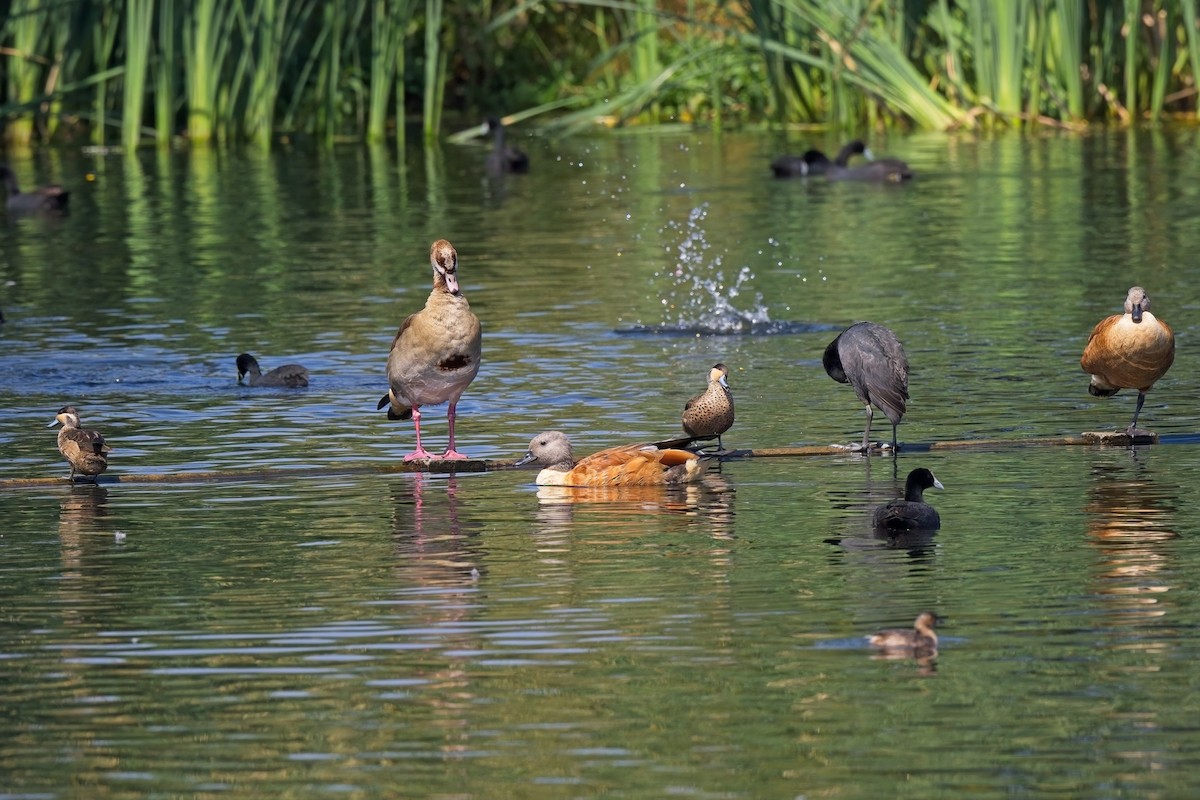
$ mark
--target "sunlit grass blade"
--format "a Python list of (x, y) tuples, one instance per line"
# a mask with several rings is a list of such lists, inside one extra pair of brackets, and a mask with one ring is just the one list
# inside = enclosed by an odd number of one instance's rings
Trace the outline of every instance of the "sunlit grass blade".
[(126, 0), (126, 12), (125, 73), (123, 87), (121, 136), (123, 145), (129, 149), (135, 148), (140, 140), (146, 96), (146, 84), (148, 76), (155, 1), (151, 0)]
[(157, 59), (154, 71), (155, 97), (155, 137), (158, 144), (163, 145), (169, 142), (174, 132), (175, 115), (177, 106), (177, 81), (179, 32), (174, 4), (170, 2), (158, 3), (158, 46)]
[[(45, 60), (40, 54), (45, 35), (47, 15), (40, 0), (12, 0), (6, 27), (10, 37), (12, 51), (5, 60), (7, 82), (7, 96), (10, 103), (20, 105), (29, 103), (39, 96)], [(32, 139), (34, 127), (34, 114), (26, 114), (11, 120), (6, 124), (4, 134), (6, 141), (14, 145), (28, 145)]]
[(446, 63), (446, 55), (442, 47), (442, 19), (443, 5), (442, 0), (426, 0), (425, 31), (425, 65), (423, 107), (423, 133), (426, 141), (434, 139), (439, 135), (444, 94)]

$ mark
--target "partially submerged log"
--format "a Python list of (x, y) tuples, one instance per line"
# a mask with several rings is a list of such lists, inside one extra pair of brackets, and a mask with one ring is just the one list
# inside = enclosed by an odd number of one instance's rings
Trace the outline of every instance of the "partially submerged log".
[[(418, 461), (366, 466), (329, 466), (240, 469), (167, 473), (113, 475), (109, 473), (99, 476), (97, 482), (101, 485), (132, 484), (176, 484), (210, 482), (259, 481), (332, 475), (424, 473), (444, 474), (493, 472), (514, 469), (513, 460), (467, 459), (454, 461)], [(901, 453), (927, 452), (937, 450), (990, 449), (1042, 446), (1128, 446), (1158, 444), (1161, 438), (1155, 433), (1139, 430), (1134, 436), (1123, 430), (1103, 432), (1085, 432), (1078, 436), (1042, 437), (1019, 439), (994, 439), (956, 440), (928, 443), (901, 443)], [(863, 452), (844, 445), (813, 445), (805, 446), (760, 448), (714, 451), (712, 455), (722, 461), (733, 461), (751, 458), (788, 458), (856, 454)], [(66, 477), (41, 477), (0, 479), (0, 489), (44, 487), (68, 484)], [(891, 448), (876, 446), (869, 451), (871, 455), (891, 456)]]

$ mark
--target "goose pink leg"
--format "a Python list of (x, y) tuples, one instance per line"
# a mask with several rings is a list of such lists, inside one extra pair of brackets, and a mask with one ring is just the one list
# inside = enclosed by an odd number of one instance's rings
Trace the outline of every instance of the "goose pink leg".
[(465, 460), (469, 457), (455, 450), (455, 426), (456, 406), (456, 402), (450, 402), (448, 409), (449, 445), (447, 450), (442, 454), (441, 458), (447, 460)]
[(404, 456), (404, 461), (407, 462), (423, 459), (433, 459), (437, 457), (423, 448), (421, 444), (420, 421), (420, 412), (418, 407), (414, 406), (412, 409), (412, 417), (414, 424), (416, 435), (416, 449), (412, 452)]

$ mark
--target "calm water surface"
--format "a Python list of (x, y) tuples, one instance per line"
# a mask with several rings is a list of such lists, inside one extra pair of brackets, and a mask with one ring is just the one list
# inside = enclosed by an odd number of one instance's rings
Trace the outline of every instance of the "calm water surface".
[[(115, 446), (107, 485), (0, 488), (0, 798), (255, 797), (1181, 797), (1200, 791), (1195, 663), (1200, 654), (1196, 490), (1200, 477), (1200, 398), (1191, 350), (1200, 319), (1199, 133), (1193, 130), (986, 141), (928, 136), (871, 143), (910, 162), (920, 179), (899, 188), (769, 180), (769, 157), (812, 143), (764, 136), (680, 134), (529, 143), (533, 174), (486, 182), (479, 146), (397, 156), (387, 151), (86, 158), (66, 152), (13, 161), (24, 184), (58, 179), (73, 190), (70, 218), (0, 220), (0, 480), (66, 475), (47, 423), (69, 402)], [(484, 327), (484, 367), (459, 406), (459, 448), (478, 458), (516, 458), (539, 430), (567, 430), (579, 451), (677, 433), (680, 409), (717, 359), (729, 364), (739, 414), (729, 447), (846, 443), (861, 436), (862, 414), (850, 388), (833, 383), (819, 366), (822, 349), (848, 323), (868, 318), (896, 329), (910, 354), (912, 397), (900, 458), (771, 458), (726, 462), (704, 487), (579, 497), (538, 490), (524, 470), (453, 476), (379, 472), (412, 447), (412, 429), (375, 411), (394, 329), (429, 293), (428, 245), (443, 236), (458, 246), (462, 285)], [(1175, 367), (1150, 395), (1141, 420), (1166, 442), (1139, 450), (1011, 445), (928, 451), (934, 440), (1019, 440), (1126, 426), (1135, 397), (1091, 398), (1077, 360), (1092, 324), (1118, 309), (1131, 284), (1144, 284), (1180, 342)], [(915, 466), (930, 466), (947, 488), (932, 495), (945, 525), (937, 535), (890, 544), (872, 537), (868, 517)], [(909, 624), (925, 608), (945, 616), (937, 660), (883, 659), (861, 645), (864, 634)], [(266, 367), (299, 360), (314, 373), (310, 389), (292, 392), (237, 387), (234, 357), (252, 351)], [(147, 477), (200, 470), (240, 479), (156, 484)], [(444, 409), (424, 415), (431, 449), (445, 446)]]

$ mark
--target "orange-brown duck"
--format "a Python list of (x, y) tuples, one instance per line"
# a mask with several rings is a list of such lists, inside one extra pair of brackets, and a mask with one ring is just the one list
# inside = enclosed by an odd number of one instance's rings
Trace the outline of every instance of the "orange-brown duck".
[(514, 464), (520, 466), (536, 461), (543, 465), (535, 481), (538, 485), (604, 488), (622, 486), (678, 485), (700, 481), (710, 460), (690, 451), (678, 449), (662, 449), (650, 444), (637, 444), (608, 448), (575, 462), (568, 437), (560, 431), (547, 431), (532, 438), (526, 455)]
[(1126, 431), (1131, 435), (1144, 432), (1137, 430), (1137, 421), (1148, 391), (1169, 369), (1174, 360), (1175, 342), (1171, 327), (1150, 313), (1150, 297), (1141, 286), (1129, 288), (1124, 305), (1124, 313), (1110, 316), (1098, 323), (1093, 330), (1081, 358), (1082, 369), (1092, 375), (1088, 389), (1091, 395), (1101, 397), (1113, 396), (1121, 389), (1136, 389), (1139, 393), (1132, 420)]

